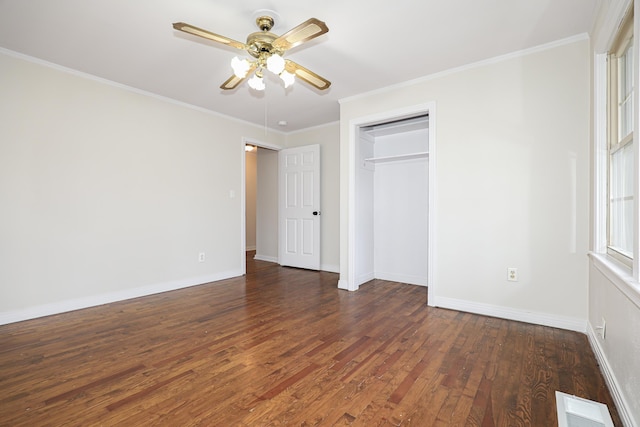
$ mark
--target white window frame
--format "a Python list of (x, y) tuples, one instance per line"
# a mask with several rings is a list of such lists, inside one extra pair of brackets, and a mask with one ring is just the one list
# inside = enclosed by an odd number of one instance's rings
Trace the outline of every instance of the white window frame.
[[(608, 106), (608, 53), (614, 44), (616, 36), (627, 11), (633, 4), (633, 0), (618, 3), (593, 41), (594, 52), (593, 75), (594, 82), (593, 93), (594, 116), (593, 139), (593, 171), (592, 175), (593, 201), (592, 208), (593, 222), (590, 257), (595, 268), (601, 273), (635, 304), (640, 307), (640, 277), (639, 225), (634, 228), (633, 247), (635, 255), (631, 267), (620, 262), (607, 253), (608, 177), (609, 150), (607, 104)], [(633, 179), (634, 194), (639, 194), (640, 180), (640, 146), (637, 142), (634, 146), (634, 158), (636, 166)], [(640, 95), (640, 89), (634, 92), (634, 134), (638, 135)], [(639, 47), (640, 43), (636, 42), (634, 46), (634, 71), (636, 82), (640, 77), (639, 68), (640, 60)], [(640, 197), (635, 197), (634, 202), (634, 224), (640, 224)], [(633, 23), (636, 40), (640, 34), (640, 19), (636, 18)]]
[[(637, 88), (635, 84), (637, 77), (633, 38), (634, 34), (633, 21), (633, 7), (624, 18), (609, 51), (607, 79), (607, 141), (608, 156), (607, 191), (607, 208), (606, 212), (607, 224), (606, 230), (607, 254), (629, 267), (633, 267), (634, 260), (637, 256), (635, 237), (638, 227), (638, 217), (633, 207), (636, 203), (637, 187), (634, 183), (638, 179), (635, 170), (638, 166), (634, 153), (637, 152), (634, 142), (636, 121), (635, 116), (635, 92)], [(624, 197), (615, 201), (618, 211), (624, 215), (625, 205), (631, 208), (631, 218), (621, 217), (618, 227), (630, 226), (631, 230), (628, 237), (621, 239), (627, 241), (627, 247), (616, 246), (612, 243), (613, 211), (612, 193), (615, 187), (613, 184), (614, 174), (614, 156), (617, 156), (619, 166), (624, 169), (625, 165), (620, 163), (620, 159), (624, 162), (630, 159), (623, 153), (628, 150), (632, 150), (630, 154), (631, 169), (631, 176), (625, 174), (619, 181), (628, 181), (627, 185), (621, 184), (618, 188), (625, 188)], [(630, 108), (631, 112), (621, 113), (623, 104)], [(626, 64), (621, 62), (631, 59), (631, 68)], [(627, 79), (630, 72), (632, 79)]]

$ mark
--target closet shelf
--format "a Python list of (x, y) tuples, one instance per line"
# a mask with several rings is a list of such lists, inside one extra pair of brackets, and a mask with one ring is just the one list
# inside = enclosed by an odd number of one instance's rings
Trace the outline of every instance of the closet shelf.
[(409, 160), (415, 159), (428, 158), (429, 154), (428, 152), (417, 152), (417, 153), (389, 156), (376, 157), (368, 158), (364, 159), (365, 162), (374, 163), (379, 163), (400, 161)]

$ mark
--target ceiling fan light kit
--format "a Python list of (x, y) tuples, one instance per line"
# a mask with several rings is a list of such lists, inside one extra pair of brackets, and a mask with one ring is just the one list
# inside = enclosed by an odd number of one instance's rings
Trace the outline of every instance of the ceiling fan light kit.
[(285, 60), (277, 52), (268, 57), (266, 61), (267, 69), (273, 73), (278, 75), (284, 70), (285, 66)]
[(265, 85), (263, 78), (258, 76), (259, 75), (255, 74), (254, 75), (250, 80), (249, 78), (248, 84), (252, 89), (260, 91), (264, 90), (266, 86)]
[(295, 75), (285, 70), (279, 74), (279, 75), (282, 80), (284, 84), (284, 87), (287, 88), (292, 85), (295, 81)]
[(231, 66), (234, 72), (234, 75), (239, 78), (245, 78), (250, 68), (250, 64), (248, 60), (244, 59), (240, 59), (239, 57), (235, 56), (231, 62)]
[(248, 52), (254, 59), (242, 59), (236, 56), (230, 61), (233, 73), (220, 87), (224, 90), (230, 90), (235, 88), (252, 74), (248, 81), (248, 85), (253, 89), (260, 91), (265, 89), (263, 74), (265, 69), (279, 76), (283, 82), (285, 89), (294, 83), (296, 77), (320, 90), (327, 90), (331, 84), (328, 80), (300, 65), (283, 57), (288, 50), (328, 32), (328, 28), (325, 23), (315, 18), (311, 18), (280, 36), (274, 34), (270, 32), (274, 25), (274, 20), (272, 16), (260, 14), (256, 19), (256, 24), (261, 31), (250, 33), (245, 44), (191, 25), (181, 22), (174, 23), (172, 28)]

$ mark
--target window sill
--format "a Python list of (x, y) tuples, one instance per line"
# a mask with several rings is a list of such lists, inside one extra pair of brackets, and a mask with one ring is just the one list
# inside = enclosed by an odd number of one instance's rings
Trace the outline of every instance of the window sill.
[(640, 283), (633, 278), (631, 269), (607, 255), (590, 252), (589, 255), (595, 267), (608, 279), (628, 298), (640, 309)]

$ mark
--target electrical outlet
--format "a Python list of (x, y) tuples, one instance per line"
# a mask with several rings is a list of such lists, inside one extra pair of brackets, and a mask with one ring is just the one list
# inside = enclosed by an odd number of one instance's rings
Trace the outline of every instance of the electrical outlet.
[(518, 275), (517, 268), (507, 268), (507, 280), (510, 281), (518, 281)]
[(205, 260), (205, 254), (204, 252), (200, 252), (198, 258), (198, 262), (204, 262)]

